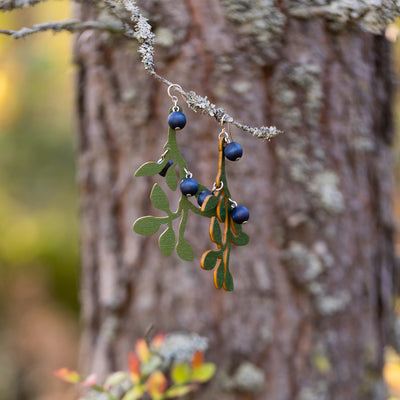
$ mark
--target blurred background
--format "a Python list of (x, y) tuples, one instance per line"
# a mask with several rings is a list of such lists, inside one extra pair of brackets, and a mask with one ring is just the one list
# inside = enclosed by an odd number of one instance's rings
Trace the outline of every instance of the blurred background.
[[(77, 362), (79, 331), (78, 272), (79, 268), (79, 234), (77, 189), (75, 182), (75, 167), (76, 135), (73, 100), (74, 70), (72, 55), (73, 37), (67, 33), (43, 33), (17, 41), (5, 36), (0, 38), (0, 400), (70, 400), (75, 397), (68, 386), (56, 380), (51, 373), (64, 365), (75, 369)], [(68, 18), (71, 14), (69, 1), (41, 4), (31, 9), (0, 14), (0, 28), (15, 29), (41, 22)], [(392, 349), (388, 349), (384, 374), (390, 394), (390, 400), (400, 400), (400, 356)], [(400, 96), (397, 96), (395, 112), (397, 134), (394, 149), (394, 171), (396, 186), (394, 201), (396, 220), (400, 222)], [(387, 38), (393, 43), (396, 81), (400, 83), (400, 21), (387, 28)], [(400, 255), (400, 235), (395, 242)]]

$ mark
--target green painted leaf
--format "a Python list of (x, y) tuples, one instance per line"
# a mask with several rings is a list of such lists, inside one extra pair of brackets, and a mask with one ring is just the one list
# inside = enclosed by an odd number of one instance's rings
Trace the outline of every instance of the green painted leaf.
[(155, 208), (159, 209), (163, 211), (168, 212), (169, 210), (169, 202), (168, 198), (159, 184), (155, 183), (153, 187), (150, 197), (151, 200)]
[(188, 383), (191, 377), (191, 371), (188, 365), (186, 364), (176, 364), (173, 368), (171, 372), (171, 377), (175, 384), (183, 384)]
[(113, 387), (119, 384), (124, 380), (128, 378), (127, 374), (124, 372), (118, 371), (120, 372), (116, 372), (107, 377), (107, 378), (104, 384), (105, 389), (108, 390)]
[(216, 251), (208, 250), (207, 252), (203, 253), (200, 263), (202, 268), (207, 270), (211, 270), (216, 266), (218, 259), (221, 255), (221, 251)]
[(147, 162), (140, 167), (136, 170), (135, 175), (136, 177), (145, 176), (150, 176), (158, 174), (164, 167), (168, 161), (166, 158), (162, 163), (158, 164), (157, 162)]
[(217, 205), (219, 200), (218, 197), (217, 197), (213, 195), (209, 195), (204, 201), (201, 208), (202, 211), (208, 211), (214, 209)]
[(177, 189), (178, 179), (177, 174), (175, 170), (175, 165), (172, 165), (168, 170), (166, 174), (166, 182), (169, 188), (173, 191), (174, 191)]
[(133, 226), (134, 231), (139, 234), (147, 236), (151, 235), (157, 232), (161, 224), (165, 222), (165, 218), (159, 218), (151, 216), (145, 216), (136, 220)]
[(214, 217), (211, 222), (210, 225), (210, 236), (213, 241), (218, 244), (221, 244), (222, 242), (222, 234), (218, 219)]
[(238, 246), (244, 246), (248, 244), (250, 239), (248, 235), (246, 233), (242, 232), (241, 231), (237, 237), (233, 237), (232, 240), (233, 244), (237, 245)]
[(193, 261), (194, 259), (194, 253), (192, 248), (188, 242), (187, 242), (182, 238), (180, 238), (178, 243), (176, 247), (176, 251), (179, 257), (184, 260), (187, 261)]
[(172, 398), (185, 396), (187, 394), (196, 389), (196, 385), (190, 385), (178, 386), (174, 385), (169, 388), (163, 395), (167, 398)]
[(227, 269), (224, 284), (224, 289), (228, 291), (232, 291), (234, 290), (234, 286), (232, 274), (230, 273), (229, 269)]
[(215, 364), (211, 363), (203, 363), (202, 365), (194, 369), (192, 375), (192, 381), (199, 382), (203, 383), (209, 381), (213, 376), (215, 374), (216, 368)]
[(223, 200), (222, 200), (216, 210), (216, 214), (220, 222), (224, 222), (226, 217), (226, 210), (225, 205)]
[(223, 286), (225, 275), (224, 267), (224, 263), (222, 262), (221, 262), (216, 272), (216, 285), (219, 289)]
[(136, 386), (135, 386), (126, 393), (122, 399), (123, 400), (136, 400), (141, 399), (143, 395), (145, 392), (145, 386), (143, 385), (138, 385)]
[(175, 234), (172, 228), (168, 227), (160, 236), (159, 241), (159, 246), (162, 253), (166, 256), (170, 256), (172, 253), (174, 249), (175, 245)]

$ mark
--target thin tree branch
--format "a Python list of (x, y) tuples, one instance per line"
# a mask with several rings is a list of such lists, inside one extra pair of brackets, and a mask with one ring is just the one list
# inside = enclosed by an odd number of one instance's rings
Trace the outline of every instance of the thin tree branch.
[[(35, 25), (31, 28), (24, 28), (18, 31), (8, 30), (0, 30), (0, 34), (4, 34), (9, 35), (15, 38), (21, 38), (34, 33), (51, 30), (57, 32), (64, 30), (71, 32), (75, 32), (90, 29), (97, 29), (104, 30), (115, 33), (121, 33), (130, 38), (137, 40), (140, 45), (138, 51), (145, 69), (155, 78), (167, 86), (174, 84), (155, 72), (154, 61), (154, 41), (155, 37), (151, 27), (134, 0), (104, 0), (104, 4), (121, 23), (104, 23), (96, 21), (88, 21), (84, 22), (76, 20), (68, 20), (57, 22), (51, 22)], [(213, 117), (219, 122), (229, 123), (258, 138), (268, 140), (282, 132), (275, 127), (252, 127), (236, 121), (221, 108), (210, 102), (207, 97), (203, 97), (192, 91), (185, 91), (179, 86), (175, 86), (175, 90), (181, 94), (188, 107), (197, 112)], [(7, 10), (30, 6), (45, 0), (0, 0), (0, 9)]]
[(0, 0), (0, 9), (4, 11), (10, 11), (15, 9), (28, 7), (33, 6), (41, 2), (44, 2), (48, 0)]
[[(151, 26), (141, 12), (137, 6), (135, 0), (105, 0), (105, 3), (112, 13), (124, 23), (126, 35), (137, 40), (140, 44), (139, 53), (146, 70), (154, 77), (161, 82), (170, 87), (173, 83), (156, 73), (153, 59), (154, 53), (154, 36)], [(240, 123), (227, 114), (223, 108), (218, 107), (210, 102), (207, 97), (203, 97), (192, 91), (186, 92), (180, 86), (174, 88), (180, 93), (187, 104), (192, 110), (213, 117), (219, 122), (223, 121), (231, 124), (251, 134), (256, 137), (264, 140), (268, 140), (282, 132), (273, 126), (269, 127), (264, 126), (260, 127), (253, 127)], [(126, 18), (124, 14), (127, 10), (130, 14), (130, 18)]]
[(73, 32), (77, 32), (90, 29), (95, 29), (108, 31), (114, 33), (124, 33), (123, 26), (119, 23), (104, 23), (97, 21), (86, 21), (84, 22), (77, 20), (70, 19), (68, 20), (53, 22), (48, 22), (34, 25), (30, 28), (25, 27), (20, 30), (6, 30), (0, 29), (0, 34), (3, 34), (11, 36), (16, 39), (19, 39), (35, 33), (51, 30), (55, 32), (66, 31)]

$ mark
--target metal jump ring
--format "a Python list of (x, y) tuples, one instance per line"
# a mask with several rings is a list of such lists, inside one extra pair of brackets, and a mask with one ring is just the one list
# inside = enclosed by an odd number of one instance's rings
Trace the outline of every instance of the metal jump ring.
[(185, 167), (184, 166), (184, 170), (186, 174), (186, 178), (192, 178), (193, 174)]
[(224, 185), (222, 181), (220, 181), (220, 185), (218, 188), (215, 181), (213, 184), (212, 192), (214, 192), (222, 190), (222, 189)]

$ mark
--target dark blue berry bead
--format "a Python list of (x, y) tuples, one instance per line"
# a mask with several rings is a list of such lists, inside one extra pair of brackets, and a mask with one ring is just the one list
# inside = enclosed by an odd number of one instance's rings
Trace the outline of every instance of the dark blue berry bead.
[(213, 195), (213, 193), (209, 190), (203, 190), (199, 195), (197, 199), (199, 206), (201, 207), (203, 203), (208, 196)]
[(163, 177), (165, 177), (168, 170), (173, 164), (173, 161), (171, 160), (169, 160), (162, 170), (158, 173)]
[(226, 158), (232, 161), (236, 161), (242, 157), (243, 151), (242, 147), (236, 142), (230, 142), (225, 146), (224, 150), (224, 154)]
[(171, 128), (175, 130), (178, 130), (183, 129), (186, 124), (186, 118), (184, 114), (182, 112), (178, 111), (173, 111), (175, 112), (170, 113), (168, 119), (168, 123)]
[(248, 209), (245, 206), (239, 205), (232, 209), (231, 214), (233, 221), (238, 224), (241, 224), (249, 220), (249, 213)]
[(199, 187), (197, 182), (195, 179), (191, 178), (187, 178), (183, 179), (180, 185), (180, 188), (181, 192), (185, 195), (195, 195), (197, 192)]

